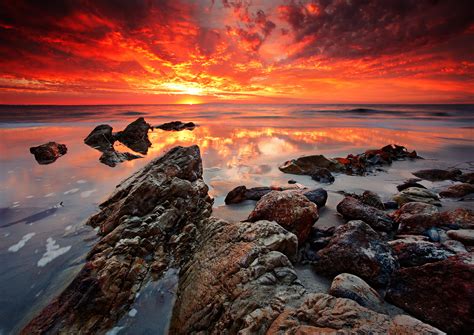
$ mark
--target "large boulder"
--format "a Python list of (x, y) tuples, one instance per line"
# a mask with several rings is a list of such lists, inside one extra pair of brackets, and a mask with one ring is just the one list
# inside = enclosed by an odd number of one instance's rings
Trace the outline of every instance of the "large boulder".
[(265, 195), (258, 201), (255, 208), (248, 217), (248, 221), (253, 222), (260, 220), (264, 220), (275, 221), (287, 230), (292, 232), (297, 236), (300, 243), (304, 242), (310, 234), (313, 225), (319, 217), (317, 206), (306, 198), (300, 191), (292, 190), (287, 191), (273, 191)]
[(112, 133), (113, 128), (111, 126), (104, 124), (95, 127), (88, 136), (84, 139), (84, 143), (92, 147), (101, 151), (105, 151), (113, 149), (113, 143), (116, 141)]
[(320, 169), (326, 169), (330, 172), (336, 172), (340, 170), (342, 166), (338, 162), (334, 160), (328, 159), (322, 155), (314, 155), (310, 156), (305, 156), (295, 159), (286, 162), (278, 168), (283, 172), (286, 173), (301, 175), (312, 175), (316, 173)]
[(393, 196), (393, 200), (397, 202), (399, 206), (403, 205), (410, 202), (422, 202), (438, 206), (442, 206), (439, 200), (439, 196), (435, 193), (427, 189), (423, 188), (414, 187), (410, 187), (405, 189)]
[(458, 169), (451, 170), (435, 169), (429, 169), (425, 170), (421, 170), (411, 173), (414, 175), (419, 178), (420, 178), (431, 181), (455, 180), (461, 175), (462, 175), (462, 171)]
[(446, 198), (460, 198), (472, 193), (474, 193), (474, 185), (472, 184), (467, 183), (463, 183), (461, 184), (457, 184), (449, 186), (439, 193), (440, 196)]
[(30, 147), (30, 152), (34, 155), (37, 162), (42, 165), (50, 164), (56, 161), (60, 157), (67, 153), (67, 149), (66, 145), (53, 142), (49, 142), (35, 147)]
[(148, 148), (152, 145), (148, 137), (148, 131), (152, 128), (151, 125), (146, 122), (142, 116), (136, 120), (128, 125), (123, 131), (117, 133), (116, 137), (118, 141), (119, 141), (125, 145), (129, 148), (139, 153), (143, 154), (147, 154)]
[(385, 213), (381, 210), (363, 203), (359, 200), (351, 196), (347, 196), (336, 207), (338, 212), (347, 220), (361, 220), (370, 225), (374, 229), (376, 230), (388, 232), (393, 230), (393, 220)]
[(362, 279), (352, 274), (346, 273), (338, 274), (333, 280), (328, 293), (336, 297), (350, 299), (355, 301), (361, 305), (377, 312), (385, 314), (384, 301), (379, 294)]
[(407, 237), (399, 239), (388, 242), (396, 256), (401, 267), (417, 266), (446, 259), (447, 258), (454, 255), (454, 253), (444, 248), (440, 245), (414, 237)]
[(472, 334), (474, 330), (474, 253), (464, 253), (438, 262), (430, 263), (416, 267), (403, 268), (396, 272), (392, 278), (387, 294), (388, 299), (395, 305), (404, 309), (424, 321), (434, 325), (449, 333), (456, 334)]
[(389, 281), (391, 275), (399, 266), (390, 246), (386, 242), (382, 241), (379, 234), (363, 221), (351, 221), (346, 224), (342, 225), (337, 228), (328, 245), (317, 253), (317, 260), (314, 265), (317, 272), (327, 275), (332, 276), (342, 273), (350, 273), (360, 277), (376, 287), (384, 287)]

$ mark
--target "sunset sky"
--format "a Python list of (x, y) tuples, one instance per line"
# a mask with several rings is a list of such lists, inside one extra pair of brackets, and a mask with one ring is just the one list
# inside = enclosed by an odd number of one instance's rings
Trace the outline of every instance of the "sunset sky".
[(236, 0), (154, 0), (146, 1), (118, 0), (50, 0), (46, 1), (2, 0), (0, 6), (0, 104), (76, 104), (245, 102), (250, 103), (474, 103), (474, 0), (468, 0), (395, 0), (366, 1), (362, 0), (311, 1), (267, 0), (242, 1)]

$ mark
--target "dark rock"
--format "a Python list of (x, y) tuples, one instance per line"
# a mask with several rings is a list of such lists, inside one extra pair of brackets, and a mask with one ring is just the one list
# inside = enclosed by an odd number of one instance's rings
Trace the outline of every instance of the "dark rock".
[(292, 179), (290, 180), (288, 180), (288, 184), (295, 184), (298, 182)]
[(304, 242), (308, 237), (312, 227), (319, 217), (317, 206), (309, 200), (298, 191), (293, 190), (287, 191), (272, 191), (261, 198), (257, 203), (255, 208), (248, 217), (248, 221), (254, 222), (260, 220), (264, 220), (275, 221), (283, 227), (296, 235), (300, 243)]
[(375, 193), (367, 190), (363, 192), (363, 193), (358, 199), (363, 203), (367, 205), (381, 210), (385, 210), (385, 208), (384, 204), (379, 196)]
[(252, 200), (257, 201), (261, 199), (265, 195), (273, 191), (283, 191), (283, 188), (273, 187), (255, 187), (249, 189), (242, 185), (235, 188), (228, 193), (225, 199), (225, 202), (227, 205), (240, 203), (246, 200)]
[(440, 262), (429, 263), (422, 266), (406, 268), (401, 269), (395, 273), (391, 280), (387, 296), (396, 306), (404, 309), (420, 319), (430, 323), (449, 333), (456, 334), (469, 334), (474, 333), (474, 253), (468, 253), (450, 257)]
[(400, 191), (402, 191), (406, 189), (411, 187), (415, 187), (423, 189), (426, 189), (426, 187), (422, 185), (415, 181), (410, 180), (408, 181), (407, 181), (402, 184), (397, 186), (397, 190)]
[(388, 202), (384, 202), (384, 208), (387, 210), (394, 209), (398, 209), (399, 207), (397, 202), (393, 201), (386, 201)]
[(350, 273), (359, 276), (368, 282), (368, 283), (377, 287), (384, 287), (389, 281), (391, 275), (399, 266), (390, 246), (385, 242), (380, 240), (379, 234), (363, 221), (351, 221), (346, 224), (338, 226), (328, 245), (317, 253), (318, 259), (314, 265), (317, 272), (323, 274), (333, 276), (342, 273)]
[(326, 169), (333, 172), (339, 171), (342, 166), (335, 161), (328, 159), (322, 155), (314, 155), (310, 156), (305, 156), (285, 162), (282, 166), (278, 167), (282, 172), (287, 173), (301, 175), (311, 175), (316, 172), (320, 169)]
[(448, 198), (460, 198), (472, 193), (474, 193), (474, 184), (464, 183), (462, 184), (451, 185), (439, 193), (441, 197)]
[(136, 120), (128, 125), (123, 131), (117, 133), (116, 139), (131, 149), (142, 154), (146, 155), (151, 144), (151, 143), (148, 137), (148, 130), (152, 128), (144, 119), (145, 118), (141, 117)]
[(325, 168), (320, 168), (316, 170), (311, 174), (311, 178), (316, 181), (323, 183), (333, 183), (335, 180), (334, 176), (331, 173), (329, 169)]
[(327, 191), (321, 188), (320, 188), (312, 190), (304, 191), (303, 190), (303, 195), (309, 200), (314, 203), (320, 208), (324, 207), (326, 203), (328, 196), (328, 195)]
[(115, 167), (116, 165), (125, 161), (133, 160), (138, 158), (142, 158), (142, 156), (136, 155), (126, 152), (119, 152), (115, 150), (111, 149), (113, 150), (105, 150), (99, 159), (100, 162), (111, 167)]
[(56, 161), (60, 157), (67, 153), (67, 147), (63, 144), (59, 144), (55, 142), (49, 142), (38, 146), (30, 148), (30, 152), (34, 155), (37, 162), (42, 165), (50, 164)]
[(348, 196), (343, 199), (336, 207), (338, 212), (343, 216), (345, 220), (361, 220), (365, 222), (370, 225), (373, 229), (381, 231), (389, 232), (393, 230), (393, 221), (387, 214), (380, 210), (371, 206), (364, 204), (360, 201), (354, 197)]
[(112, 150), (115, 139), (112, 133), (113, 128), (108, 125), (104, 124), (98, 126), (94, 128), (90, 134), (84, 139), (84, 143), (92, 147), (101, 151)]
[(166, 123), (165, 123), (155, 127), (156, 128), (161, 129), (167, 131), (176, 131), (189, 130), (193, 130), (197, 126), (192, 122), (190, 122), (184, 123), (180, 121), (174, 121)]
[(394, 240), (387, 243), (392, 247), (392, 248), (401, 266), (404, 267), (419, 266), (424, 264), (439, 261), (447, 258), (455, 254), (443, 248), (438, 244), (413, 238), (406, 237), (406, 238)]
[(456, 180), (461, 174), (462, 176), (462, 171), (458, 169), (451, 170), (433, 169), (426, 169), (428, 170), (423, 170), (417, 171), (413, 173), (412, 174), (420, 178), (431, 181), (454, 180)]

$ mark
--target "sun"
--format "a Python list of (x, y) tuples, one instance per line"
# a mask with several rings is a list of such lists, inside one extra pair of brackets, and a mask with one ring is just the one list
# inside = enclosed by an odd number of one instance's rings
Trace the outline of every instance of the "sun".
[(200, 104), (201, 102), (201, 101), (194, 97), (187, 97), (179, 101), (179, 104), (184, 104), (191, 105)]

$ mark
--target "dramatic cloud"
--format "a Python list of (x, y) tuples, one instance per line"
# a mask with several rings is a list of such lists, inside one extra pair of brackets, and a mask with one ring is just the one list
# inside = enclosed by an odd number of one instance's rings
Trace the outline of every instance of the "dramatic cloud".
[(58, 1), (6, 0), (0, 3), (0, 103), (193, 103), (213, 101), (298, 102), (472, 102), (474, 94), (474, 57), (472, 47), (474, 40), (473, 1), (455, 1), (391, 0), (381, 1), (345, 0), (297, 1), (249, 0), (195, 1), (173, 0), (64, 0)]

